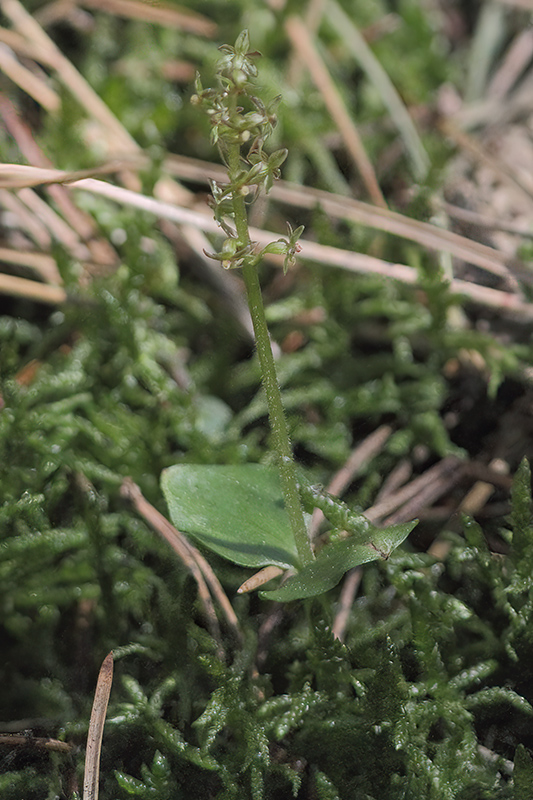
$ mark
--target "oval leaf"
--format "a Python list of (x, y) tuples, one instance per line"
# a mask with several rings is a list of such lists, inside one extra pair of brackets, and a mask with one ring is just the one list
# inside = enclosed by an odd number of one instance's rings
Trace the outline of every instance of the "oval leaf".
[(372, 525), (368, 543), (363, 544), (351, 537), (325, 545), (318, 555), (315, 561), (305, 566), (279, 589), (260, 593), (263, 598), (282, 602), (314, 596), (325, 592), (334, 587), (348, 570), (354, 567), (381, 558), (388, 558), (393, 550), (405, 540), (417, 523), (417, 520), (381, 529)]
[(283, 568), (292, 568), (299, 562), (288, 516), (285, 510), (277, 471), (258, 464), (234, 465), (177, 465), (163, 470), (161, 484), (173, 524), (218, 554), (240, 565), (254, 567), (277, 565)]

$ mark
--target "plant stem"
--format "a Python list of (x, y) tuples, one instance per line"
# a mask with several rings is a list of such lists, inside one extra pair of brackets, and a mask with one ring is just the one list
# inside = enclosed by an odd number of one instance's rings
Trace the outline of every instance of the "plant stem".
[[(296, 466), (293, 457), (288, 430), (265, 314), (258, 274), (256, 266), (245, 262), (243, 269), (243, 276), (247, 294), (248, 303), (252, 319), (263, 384), (267, 400), (269, 419), (275, 449), (277, 454), (281, 486), (284, 499), (299, 557), (302, 565), (311, 562), (314, 558), (305, 523), (297, 483)], [(251, 244), (245, 201), (243, 194), (236, 190), (233, 194), (233, 206), (236, 231), (241, 246)], [(230, 183), (234, 181), (240, 167), (240, 148), (238, 144), (230, 144), (227, 154)]]

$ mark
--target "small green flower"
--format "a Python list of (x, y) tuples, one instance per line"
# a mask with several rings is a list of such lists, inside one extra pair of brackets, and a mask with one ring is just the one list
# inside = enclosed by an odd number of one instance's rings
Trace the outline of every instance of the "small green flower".
[(287, 222), (289, 236), (288, 239), (281, 238), (267, 245), (260, 253), (260, 257), (267, 253), (279, 255), (285, 255), (284, 264), (284, 274), (286, 274), (289, 268), (294, 265), (295, 261), (296, 255), (302, 249), (298, 241), (304, 230), (304, 226), (300, 226), (293, 231), (291, 224)]
[(211, 254), (204, 250), (204, 254), (209, 258), (220, 261), (224, 269), (233, 269), (242, 267), (245, 261), (251, 257), (255, 263), (258, 257), (254, 255), (254, 245), (252, 244), (241, 246), (237, 238), (231, 236), (225, 239), (220, 252)]
[(249, 37), (247, 31), (242, 31), (236, 41), (235, 46), (227, 45), (223, 45), (218, 49), (225, 54), (219, 63), (219, 73), (233, 84), (238, 89), (244, 88), (250, 79), (257, 77), (257, 69), (252, 60), (252, 59), (261, 55), (256, 51), (249, 51)]
[[(270, 154), (265, 152), (264, 145), (277, 123), (276, 111), (280, 101), (278, 96), (267, 105), (258, 97), (251, 93), (252, 81), (258, 73), (252, 60), (260, 54), (250, 50), (248, 33), (244, 31), (239, 36), (234, 46), (224, 44), (220, 49), (223, 54), (218, 66), (218, 88), (204, 88), (198, 75), (195, 82), (195, 92), (190, 101), (204, 107), (211, 123), (211, 139), (218, 147), (224, 159), (228, 162), (229, 149), (249, 143), (247, 155), (241, 155), (242, 167), (229, 169), (230, 181), (226, 184), (211, 182), (212, 197), (210, 202), (217, 222), (226, 235), (226, 239), (219, 253), (209, 256), (220, 261), (225, 268), (241, 267), (245, 264), (256, 265), (265, 253), (285, 255), (284, 272), (294, 263), (296, 254), (300, 249), (298, 240), (303, 231), (303, 226), (294, 230), (288, 225), (288, 238), (281, 238), (271, 243), (258, 253), (254, 244), (245, 244), (239, 241), (235, 228), (234, 200), (238, 197), (250, 197), (253, 202), (255, 194), (263, 189), (267, 194), (281, 174), (281, 167), (288, 154), (287, 149), (279, 149)], [(247, 111), (240, 105), (245, 100), (254, 107)]]

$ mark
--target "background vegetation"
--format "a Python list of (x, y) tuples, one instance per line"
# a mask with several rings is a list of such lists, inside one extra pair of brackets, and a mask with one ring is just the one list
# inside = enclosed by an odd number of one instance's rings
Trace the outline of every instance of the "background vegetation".
[[(0, 391), (0, 792), (6, 800), (72, 799), (82, 784), (85, 740), (96, 678), (103, 657), (113, 649), (117, 666), (102, 751), (100, 798), (358, 800), (531, 798), (533, 783), (533, 620), (533, 535), (528, 458), (531, 454), (531, 216), (533, 184), (530, 132), (532, 41), (527, 3), (367, 2), (174, 2), (0, 0), (1, 76), (0, 177)], [(199, 576), (200, 554), (169, 546), (158, 476), (172, 463), (233, 464), (269, 461), (266, 411), (239, 276), (205, 257), (213, 236), (207, 181), (221, 176), (207, 121), (189, 102), (196, 69), (210, 86), (220, 43), (233, 42), (244, 27), (261, 56), (259, 82), (266, 102), (282, 95), (272, 146), (289, 148), (281, 182), (253, 208), (252, 225), (284, 236), (287, 222), (306, 225), (300, 261), (284, 276), (275, 256), (265, 263), (261, 276), (296, 457), (311, 482), (320, 483), (380, 524), (421, 519), (409, 541), (389, 559), (351, 572), (340, 586), (316, 600), (280, 605), (235, 591), (251, 572), (208, 556), (223, 589)], [(15, 165), (89, 173), (102, 181), (60, 186), (57, 175), (21, 171)]]

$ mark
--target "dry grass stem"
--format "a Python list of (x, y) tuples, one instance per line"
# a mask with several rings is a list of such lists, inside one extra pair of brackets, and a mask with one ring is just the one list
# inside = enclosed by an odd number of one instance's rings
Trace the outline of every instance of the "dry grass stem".
[(60, 104), (60, 99), (57, 93), (51, 89), (45, 80), (20, 63), (6, 44), (0, 44), (0, 70), (14, 83), (31, 97), (36, 102), (48, 111), (53, 113), (59, 110)]
[(420, 483), (416, 484), (417, 478), (411, 482), (411, 489), (414, 483), (418, 490), (401, 507), (383, 520), (383, 525), (393, 525), (408, 521), (417, 517), (418, 513), (430, 506), (438, 499), (448, 492), (464, 478), (464, 472), (461, 461), (450, 455), (420, 476)]
[(362, 470), (365, 465), (381, 452), (386, 442), (394, 430), (388, 425), (382, 425), (368, 436), (354, 449), (346, 462), (334, 476), (326, 490), (332, 494), (340, 496), (345, 492), (356, 475)]
[[(274, 197), (297, 206), (310, 209), (320, 207), (329, 215), (335, 218), (351, 221), (413, 241), (432, 250), (448, 252), (455, 257), (466, 261), (502, 277), (510, 279), (508, 257), (493, 248), (428, 223), (409, 218), (397, 212), (375, 207), (361, 201), (334, 195), (324, 191), (311, 189), (285, 183), (279, 187), (275, 187), (272, 193)], [(277, 194), (281, 187), (282, 193)]]
[(138, 486), (129, 479), (125, 479), (122, 486), (122, 495), (132, 502), (136, 509), (152, 528), (166, 540), (193, 576), (197, 584), (199, 596), (204, 609), (204, 612), (211, 634), (221, 648), (221, 635), (215, 610), (209, 590), (203, 574), (184, 536), (167, 521), (143, 496)]
[(169, 3), (162, 2), (158, 0), (157, 4), (142, 2), (138, 0), (75, 0), (78, 6), (131, 19), (137, 19), (145, 22), (158, 24), (167, 27), (180, 29), (189, 33), (212, 38), (216, 35), (218, 26), (206, 17), (190, 10), (180, 9)]
[(89, 727), (87, 743), (84, 779), (83, 800), (98, 800), (99, 788), (100, 753), (106, 714), (113, 680), (113, 655), (111, 651), (103, 661), (99, 674), (92, 709)]
[(487, 97), (494, 99), (502, 99), (507, 95), (516, 83), (531, 61), (533, 54), (533, 30), (529, 29), (519, 32), (510, 45), (504, 58), (493, 77), (487, 89)]
[[(41, 250), (48, 250), (51, 245), (51, 237), (49, 232), (41, 221), (33, 212), (29, 210), (26, 204), (21, 201), (16, 193), (0, 188), (0, 206), (12, 215), (13, 220), (16, 220), (16, 226), (19, 230), (24, 232)], [(6, 220), (9, 225), (9, 217)]]
[[(164, 538), (180, 558), (196, 580), (206, 616), (212, 629), (219, 628), (209, 589), (220, 605), (228, 625), (240, 642), (241, 636), (239, 623), (232, 606), (219, 581), (208, 562), (196, 548), (161, 514), (144, 498), (139, 487), (127, 477), (122, 484), (122, 495), (132, 503), (138, 512), (154, 530)], [(220, 643), (220, 631), (216, 638)]]
[(271, 580), (283, 574), (285, 570), (276, 566), (272, 565), (263, 568), (256, 573), (241, 584), (237, 591), (238, 594), (248, 593), (249, 592), (257, 589)]
[[(482, 509), (486, 506), (495, 489), (495, 483), (500, 477), (507, 478), (506, 488), (510, 492), (512, 480), (509, 476), (509, 465), (503, 460), (495, 457), (485, 469), (491, 481), (478, 480), (464, 497), (456, 510), (457, 513), (462, 513), (472, 517), (479, 514)], [(442, 561), (447, 556), (452, 546), (450, 540), (444, 540), (440, 534), (432, 543), (427, 552)], [(470, 468), (466, 471), (470, 473)]]
[(337, 88), (320, 55), (306, 26), (298, 16), (292, 16), (285, 21), (285, 29), (294, 48), (307, 67), (314, 83), (322, 95), (325, 104), (337, 127), (372, 200), (378, 206), (387, 207), (384, 199), (371, 162), (366, 152), (356, 127)]
[(74, 171), (66, 171), (49, 168), (16, 164), (0, 164), (0, 188), (7, 189), (14, 189), (41, 186), (52, 184), (68, 184), (86, 178), (117, 170), (109, 165), (102, 168), (98, 168)]
[(533, 91), (533, 75), (528, 74), (512, 92), (503, 98), (481, 100), (473, 104), (465, 104), (448, 117), (456, 126), (465, 131), (486, 126), (487, 129), (496, 128), (501, 132), (508, 125), (515, 121), (522, 119), (531, 112)]
[[(429, 223), (419, 221), (388, 209), (382, 209), (364, 202), (309, 187), (305, 187), (279, 180), (274, 186), (270, 194), (270, 198), (292, 206), (311, 210), (318, 207), (334, 219), (343, 219), (407, 239), (432, 250), (449, 252), (454, 257), (476, 265), (508, 280), (514, 280), (509, 273), (515, 270), (526, 277), (531, 275), (522, 264), (491, 247)], [(222, 167), (176, 156), (169, 156), (164, 165), (171, 173), (184, 180), (207, 181), (211, 179), (223, 181), (227, 178)]]
[(26, 58), (31, 58), (36, 60), (36, 55), (33, 48), (29, 46), (24, 36), (17, 32), (0, 26), (0, 41), (16, 53)]
[[(66, 188), (59, 184), (51, 184), (46, 187), (46, 192), (53, 200), (66, 221), (86, 247), (89, 252), (89, 256), (92, 261), (107, 268), (112, 268), (117, 264), (118, 259), (113, 247), (107, 239), (99, 235), (95, 222), (90, 215), (77, 207), (72, 200)], [(14, 106), (7, 97), (0, 95), (0, 115), (3, 120), (7, 130), (15, 141), (25, 159), (34, 166), (46, 169), (54, 167), (35, 140), (30, 130), (20, 118)], [(104, 165), (101, 169), (108, 171), (112, 169), (110, 165)]]
[(0, 247), (0, 262), (6, 262), (15, 265), (19, 265), (31, 268), (37, 272), (42, 279), (48, 283), (59, 285), (63, 282), (54, 258), (45, 254), (33, 252), (25, 252), (4, 247)]
[(69, 743), (49, 738), (12, 734), (0, 734), (0, 745), (28, 748), (35, 748), (39, 750), (45, 750), (51, 752), (56, 752), (68, 754), (74, 750), (74, 746)]
[[(313, 194), (326, 206), (336, 205), (337, 215), (346, 219), (358, 216), (377, 227), (412, 238), (415, 230), (419, 241), (443, 249), (502, 276), (507, 276), (507, 257), (494, 249), (424, 223), (413, 220), (407, 225), (402, 215), (343, 198), (344, 206), (340, 207), (340, 199), (331, 200), (324, 192), (310, 192), (311, 198), (307, 197), (305, 204), (309, 206)], [(156, 216), (192, 226), (210, 233), (220, 233), (219, 228), (206, 207), (205, 213), (169, 204), (114, 185), (90, 178), (72, 181), (74, 174), (55, 170), (44, 170), (37, 174), (27, 167), (29, 185), (35, 185), (39, 177), (47, 181), (67, 179), (73, 188), (86, 190), (106, 197), (122, 204), (136, 207)], [(334, 266), (356, 272), (377, 274), (410, 284), (418, 283), (418, 274), (415, 269), (402, 264), (393, 264), (371, 256), (321, 245), (302, 239), (301, 244), (301, 257), (328, 266)], [(494, 289), (454, 278), (449, 284), (452, 292), (462, 295), (481, 305), (508, 310), (526, 318), (533, 317), (533, 306), (525, 301), (517, 294)], [(19, 165), (3, 165), (4, 181), (19, 185), (23, 181)], [(275, 233), (251, 228), (252, 238), (263, 246), (276, 237)], [(292, 195), (293, 201), (304, 202), (304, 190), (285, 187), (285, 198)], [(518, 262), (513, 262), (513, 267), (516, 271)], [(108, 253), (104, 256), (109, 263)]]
[(28, 45), (35, 48), (37, 59), (40, 53), (55, 70), (58, 78), (71, 93), (74, 98), (84, 107), (91, 117), (99, 122), (110, 144), (115, 151), (124, 154), (137, 152), (138, 146), (108, 107), (82, 76), (69, 60), (62, 53), (52, 40), (18, 0), (0, 0), (0, 8), (9, 19), (17, 31), (26, 38)]
[[(310, 35), (314, 37), (319, 29), (324, 12), (326, 0), (309, 0), (304, 16), (305, 25)], [(304, 72), (304, 63), (293, 48), (291, 55), (287, 72), (287, 80), (288, 84), (294, 87), (298, 86), (302, 80)]]
[(503, 221), (497, 218), (448, 203), (444, 202), (441, 207), (449, 217), (471, 225), (504, 232), (524, 238), (529, 239), (533, 238), (533, 227)]
[[(448, 456), (439, 462), (409, 483), (388, 496), (364, 512), (365, 516), (375, 523), (392, 524), (414, 518), (416, 514), (410, 514), (407, 504), (413, 501), (418, 510), (436, 499), (462, 478), (462, 471), (463, 461), (453, 456)], [(396, 509), (401, 509), (398, 518), (390, 516)]]
[(353, 603), (360, 585), (362, 574), (362, 569), (360, 566), (352, 569), (346, 573), (343, 583), (335, 616), (332, 627), (332, 633), (335, 638), (341, 641), (344, 640), (347, 624), (352, 611)]
[[(18, 196), (32, 213), (34, 218), (40, 220), (56, 241), (60, 242), (70, 253), (73, 257), (82, 260), (90, 260), (90, 251), (80, 240), (76, 233), (55, 210), (32, 189), (26, 188), (18, 191)], [(54, 261), (55, 277), (51, 282), (62, 282)]]
[[(272, 198), (292, 205), (311, 209), (318, 205), (334, 218), (349, 220), (409, 239), (434, 250), (444, 250), (459, 258), (514, 282), (509, 270), (517, 271), (521, 277), (533, 279), (531, 275), (520, 262), (510, 259), (496, 249), (427, 223), (417, 221), (386, 209), (380, 209), (362, 202), (321, 191), (282, 182), (272, 190)], [(9, 186), (36, 185), (40, 182), (63, 181), (72, 181), (76, 188), (83, 188), (129, 205), (134, 205), (156, 215), (179, 222), (187, 222), (208, 232), (218, 232), (219, 228), (214, 221), (207, 219), (207, 207), (205, 214), (163, 204), (159, 201), (103, 182), (80, 184), (74, 181), (76, 173), (63, 173), (58, 170), (48, 170), (32, 173), (32, 167), (22, 168), (18, 165), (4, 165), (0, 170), (0, 178)], [(169, 162), (170, 168), (185, 178), (200, 174), (205, 179), (209, 173), (216, 178), (225, 175), (224, 171), (182, 162), (176, 167), (178, 159), (172, 158)], [(126, 160), (102, 166), (101, 171), (109, 172), (133, 163)], [(275, 234), (254, 231), (254, 237), (260, 242)], [(97, 174), (100, 170), (96, 169), (85, 173)], [(457, 288), (462, 292), (464, 288), (460, 283)], [(407, 282), (413, 282), (405, 272)]]
[[(70, 184), (73, 188), (87, 190), (124, 204), (143, 209), (149, 213), (180, 223), (191, 224), (207, 232), (220, 234), (220, 230), (206, 208), (205, 213), (170, 205), (134, 192), (93, 179), (86, 179)], [(320, 263), (325, 266), (334, 266), (356, 272), (376, 274), (410, 284), (416, 284), (419, 279), (416, 269), (400, 264), (393, 264), (371, 256), (322, 245), (301, 239), (301, 258)], [(454, 278), (449, 284), (452, 292), (462, 295), (479, 304), (511, 311), (526, 318), (533, 317), (533, 305), (526, 302), (518, 295), (482, 286)], [(504, 264), (508, 259), (497, 251), (484, 245), (473, 243), (468, 247), (469, 240), (446, 231), (440, 232), (460, 241), (441, 249), (457, 251), (465, 247), (469, 262), (491, 267), (491, 271), (506, 274)], [(267, 231), (251, 228), (250, 232), (253, 239), (261, 245), (267, 245), (277, 234)], [(422, 228), (422, 238), (433, 238), (435, 243), (439, 238), (427, 224), (428, 234), (424, 236), (426, 223), (418, 223)], [(280, 260), (273, 256), (272, 261), (276, 263)], [(401, 221), (403, 217), (394, 214)], [(443, 236), (444, 243), (448, 237)]]
[(62, 288), (6, 274), (0, 273), (0, 294), (5, 294), (54, 305), (64, 303), (67, 299), (66, 291)]
[[(458, 510), (471, 516), (475, 515), (485, 506), (495, 489), (494, 482), (481, 481), (477, 481), (460, 503)], [(500, 475), (509, 476), (509, 464), (500, 458), (496, 458), (491, 461), (488, 469)]]
[(345, 42), (354, 58), (360, 65), (374, 85), (390, 115), (392, 121), (398, 130), (402, 138), (406, 152), (411, 161), (415, 177), (420, 180), (424, 178), (427, 173), (430, 164), (429, 159), (412, 119), (394, 85), (390, 78), (371, 48), (350, 17), (335, 0), (330, 0), (327, 4), (327, 18), (341, 39)]
[[(416, 284), (419, 279), (417, 271), (413, 268), (400, 264), (393, 264), (371, 256), (322, 245), (302, 239), (300, 243), (301, 247), (301, 258), (320, 263), (325, 266), (334, 266), (356, 272), (377, 274), (410, 284)], [(216, 233), (221, 232), (206, 208), (205, 213), (170, 205), (142, 195), (92, 179), (85, 179), (71, 184), (73, 188), (88, 190), (125, 204), (143, 209), (149, 213), (169, 219), (175, 222), (191, 224), (207, 232)], [(453, 292), (465, 296), (482, 305), (506, 309), (526, 318), (533, 317), (533, 305), (523, 301), (520, 296), (457, 279), (450, 281), (450, 287)], [(265, 245), (276, 238), (276, 233), (252, 228), (250, 232), (253, 239), (261, 245)], [(504, 270), (502, 262), (507, 260), (496, 251), (482, 245), (477, 246), (494, 254), (492, 268)], [(482, 255), (479, 259), (476, 255), (477, 248), (473, 247), (469, 254), (472, 264), (481, 261), (485, 264), (490, 261)], [(462, 237), (456, 237), (466, 243), (470, 241)]]
[(379, 504), (384, 500), (398, 491), (400, 487), (407, 483), (412, 474), (413, 466), (409, 459), (402, 459), (386, 477), (375, 499), (375, 506)]

